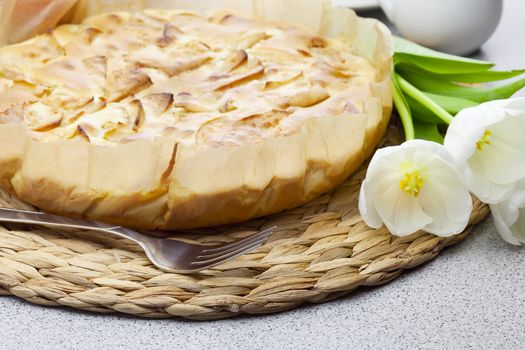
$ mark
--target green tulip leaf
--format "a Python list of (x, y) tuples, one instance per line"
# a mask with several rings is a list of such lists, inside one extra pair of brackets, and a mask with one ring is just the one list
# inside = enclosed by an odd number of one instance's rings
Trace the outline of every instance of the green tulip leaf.
[(491, 82), (504, 80), (516, 77), (524, 73), (525, 73), (525, 70), (514, 70), (502, 71), (490, 70), (474, 72), (454, 73), (435, 73), (426, 70), (415, 64), (404, 62), (399, 62), (396, 66), (396, 71), (410, 71), (431, 77), (436, 77), (450, 82), (467, 83), (474, 83), (472, 84)]
[(420, 139), (437, 142), (443, 145), (444, 139), (443, 135), (439, 131), (438, 126), (435, 124), (418, 121), (414, 121), (415, 138)]
[(418, 89), (422, 91), (439, 95), (443, 95), (465, 99), (480, 103), (492, 100), (508, 98), (525, 86), (525, 78), (520, 79), (509, 83), (493, 87), (470, 87), (458, 85), (439, 78), (426, 76), (406, 70), (402, 72), (402, 76), (409, 82)]
[(444, 122), (427, 108), (413, 98), (405, 94), (405, 98), (410, 108), (411, 114), (414, 121), (418, 120), (427, 123), (431, 123), (436, 124)]
[(465, 108), (472, 107), (479, 105), (479, 103), (467, 99), (449, 96), (434, 94), (426, 92), (425, 95), (429, 97), (435, 102), (448, 112), (454, 115), (460, 111)]
[(392, 77), (393, 100), (404, 127), (406, 139), (418, 138), (442, 143), (446, 125), (450, 123), (455, 115), (463, 109), (476, 106), (481, 103), (492, 100), (509, 98), (516, 92), (525, 86), (525, 78), (516, 79), (497, 85), (486, 86), (482, 83), (500, 81), (515, 78), (525, 73), (525, 70), (511, 70), (505, 71), (491, 70), (493, 63), (451, 55), (432, 50), (398, 37), (394, 37), (394, 70)]
[(393, 100), (394, 104), (402, 122), (405, 133), (405, 140), (415, 139), (413, 122), (409, 106), (399, 86), (397, 79), (398, 75), (394, 72), (392, 72), (392, 90)]
[(486, 71), (495, 65), (493, 63), (461, 57), (443, 53), (429, 49), (399, 37), (393, 36), (394, 50), (394, 63), (404, 63), (414, 65), (430, 72), (442, 74), (461, 74), (469, 72), (475, 72)]
[(471, 73), (446, 74), (440, 75), (444, 79), (452, 82), (471, 83), (481, 83), (499, 81), (508, 79), (513, 78), (525, 73), (525, 70), (520, 70), (498, 71), (489, 70), (487, 71)]
[(435, 114), (435, 116), (440, 118), (444, 122), (448, 124), (453, 120), (453, 116), (437, 103), (422, 92), (403, 77), (399, 75), (396, 78), (398, 85), (402, 92), (411, 97), (430, 111)]

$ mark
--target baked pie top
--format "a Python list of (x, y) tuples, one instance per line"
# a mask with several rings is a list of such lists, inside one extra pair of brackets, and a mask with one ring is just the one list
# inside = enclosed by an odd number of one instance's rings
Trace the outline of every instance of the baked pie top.
[(111, 145), (161, 136), (183, 144), (224, 148), (257, 142), (267, 138), (297, 133), (306, 119), (333, 117), (345, 114), (362, 112), (369, 84), (373, 80), (377, 70), (367, 59), (353, 54), (348, 43), (318, 36), (294, 25), (222, 12), (206, 17), (187, 11), (148, 10), (143, 12), (104, 14), (89, 18), (79, 25), (67, 24), (22, 43), (0, 49), (0, 124), (26, 123), (36, 141), (83, 138), (96, 145)]

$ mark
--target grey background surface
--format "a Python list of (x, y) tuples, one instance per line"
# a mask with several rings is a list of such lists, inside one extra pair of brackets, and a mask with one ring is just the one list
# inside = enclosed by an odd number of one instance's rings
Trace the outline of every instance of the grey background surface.
[[(389, 284), (378, 288), (364, 289), (345, 298), (321, 305), (308, 306), (279, 314), (210, 322), (193, 322), (177, 320), (146, 320), (128, 317), (90, 314), (66, 309), (48, 308), (32, 305), (12, 297), (0, 297), (0, 349), (235, 349), (470, 349), (525, 349), (525, 250), (505, 244), (496, 233), (492, 220), (488, 219), (463, 243), (448, 249), (435, 260), (402, 276)], [(506, 0), (502, 20), (496, 32), (476, 56), (496, 62), (500, 68), (525, 68), (525, 2), (521, 0)], [(362, 16), (378, 16), (380, 12), (364, 12)]]

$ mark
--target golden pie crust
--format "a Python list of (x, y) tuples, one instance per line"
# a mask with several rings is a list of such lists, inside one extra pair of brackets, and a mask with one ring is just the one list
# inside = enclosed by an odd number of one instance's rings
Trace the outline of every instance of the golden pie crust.
[[(391, 46), (388, 31), (378, 22), (359, 18), (350, 10), (333, 8), (325, 1), (309, 1), (319, 7), (315, 18), (290, 14), (290, 5), (267, 0), (238, 6), (245, 13), (226, 10), (206, 12), (220, 6), (218, 2), (196, 2), (200, 11), (152, 9), (135, 12), (111, 12), (88, 17), (79, 24), (65, 24), (22, 43), (0, 48), (0, 186), (43, 210), (67, 215), (80, 216), (145, 229), (181, 229), (231, 223), (273, 213), (302, 204), (337, 185), (357, 168), (371, 152), (384, 133), (391, 110), (390, 83)], [(104, 7), (78, 4), (73, 19), (104, 11)]]

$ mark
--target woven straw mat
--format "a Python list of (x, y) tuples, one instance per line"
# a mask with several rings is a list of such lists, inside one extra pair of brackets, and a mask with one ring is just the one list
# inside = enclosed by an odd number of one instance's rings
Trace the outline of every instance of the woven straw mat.
[[(258, 314), (278, 312), (296, 307), (304, 303), (321, 303), (346, 295), (360, 286), (375, 286), (391, 281), (404, 270), (420, 265), (436, 257), (444, 247), (460, 242), (468, 235), (474, 225), (486, 217), (488, 208), (476, 199), (469, 226), (462, 234), (447, 238), (441, 238), (422, 232), (403, 237), (394, 237), (385, 228), (374, 230), (367, 227), (358, 213), (357, 203), (359, 190), (366, 168), (360, 170), (331, 193), (326, 194), (301, 207), (268, 217), (233, 226), (185, 232), (183, 238), (209, 243), (216, 243), (235, 240), (252, 234), (256, 229), (277, 225), (278, 229), (265, 244), (255, 251), (200, 273), (189, 275), (163, 272), (152, 265), (137, 245), (129, 241), (94, 232), (71, 231), (7, 224), (0, 224), (0, 295), (14, 295), (34, 303), (49, 306), (65, 306), (101, 313), (118, 312), (153, 318), (180, 317), (195, 319), (218, 319), (244, 314)], [(0, 191), (0, 207), (33, 208)], [(385, 141), (388, 144), (399, 142), (399, 130), (391, 128)]]

